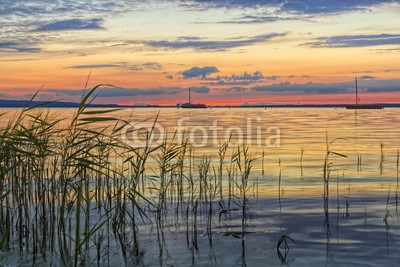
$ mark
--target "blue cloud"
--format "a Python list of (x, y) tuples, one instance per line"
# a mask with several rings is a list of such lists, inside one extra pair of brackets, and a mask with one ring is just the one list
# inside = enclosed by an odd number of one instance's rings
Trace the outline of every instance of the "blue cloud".
[(88, 69), (105, 68), (112, 68), (121, 67), (117, 64), (94, 64), (92, 65), (78, 65), (66, 67), (66, 69)]
[(295, 78), (308, 79), (311, 77), (309, 76), (304, 75), (300, 76), (293, 75), (287, 76), (283, 76), (273, 75), (267, 76), (258, 71), (257, 71), (252, 74), (247, 74), (246, 71), (243, 75), (221, 76), (211, 77), (207, 77), (206, 80), (211, 81), (215, 81), (208, 84), (211, 85), (221, 85), (225, 86), (230, 85), (248, 85), (260, 83), (264, 81), (275, 81), (282, 78), (286, 78), (291, 79)]
[(128, 0), (113, 1), (93, 0), (72, 0), (54, 1), (32, 0), (27, 1), (21, 0), (1, 0), (0, 15), (7, 15), (30, 16), (35, 17), (38, 15), (59, 15), (64, 16), (78, 15), (84, 16), (90, 13), (102, 14), (124, 12), (132, 9), (132, 1)]
[(0, 53), (3, 52), (12, 52), (31, 53), (36, 53), (41, 52), (41, 49), (37, 47), (31, 47), (28, 43), (10, 42), (0, 42)]
[(234, 81), (259, 81), (264, 79), (265, 78), (263, 74), (259, 71), (257, 71), (252, 74), (245, 72), (241, 75), (234, 75), (226, 77), (224, 77), (225, 80)]
[(210, 92), (210, 88), (205, 86), (200, 86), (202, 87), (191, 87), (191, 91), (197, 93), (199, 93), (203, 94), (208, 93)]
[(206, 83), (209, 85), (221, 85), (219, 86), (235, 85), (239, 86), (240, 85), (248, 85), (256, 83), (253, 81), (230, 81), (222, 80), (218, 80), (218, 81)]
[(263, 14), (261, 15), (247, 15), (239, 17), (235, 19), (223, 21), (222, 21), (218, 23), (225, 24), (251, 24), (270, 23), (280, 21), (305, 20), (308, 18), (298, 16), (292, 17), (287, 17), (279, 16), (271, 14)]
[[(207, 86), (191, 87), (192, 92), (203, 94), (209, 94), (212, 90), (222, 92), (237, 92), (235, 93), (245, 92), (249, 95), (260, 93), (267, 93), (285, 95), (298, 95), (321, 94), (347, 94), (355, 92), (354, 80), (347, 82), (326, 84), (324, 83), (314, 83), (310, 82), (302, 84), (296, 83), (285, 82), (268, 85), (253, 86), (249, 88), (234, 86), (223, 88), (211, 88)], [(119, 97), (152, 96), (173, 95), (187, 92), (187, 88), (177, 87), (161, 87), (157, 88), (100, 88), (97, 92), (99, 97)], [(386, 80), (377, 80), (379, 79), (364, 80), (360, 79), (359, 84), (359, 91), (365, 93), (399, 92), (400, 92), (400, 79)], [(79, 97), (83, 95), (83, 90), (49, 89), (45, 90), (41, 92)]]
[(54, 22), (50, 23), (40, 26), (33, 31), (55, 31), (76, 30), (95, 30), (102, 29), (104, 28), (100, 25), (103, 21), (103, 19), (96, 18), (92, 19), (72, 19)]
[[(177, 94), (182, 92), (187, 89), (185, 89), (178, 87), (162, 87), (158, 88), (151, 88), (147, 89), (133, 88), (99, 88), (96, 92), (98, 95), (98, 97), (126, 97), (141, 96), (139, 95), (145, 96), (164, 95), (173, 94)], [(84, 92), (83, 90), (78, 90), (56, 89), (49, 89), (41, 91), (45, 92), (49, 92), (57, 94), (61, 94), (71, 96), (82, 96)]]
[(97, 64), (87, 65), (77, 65), (66, 67), (66, 69), (86, 69), (107, 68), (124, 68), (126, 69), (138, 71), (148, 69), (153, 69), (158, 70), (162, 68), (162, 64), (155, 62), (151, 62), (136, 64), (131, 64), (127, 62), (116, 62), (114, 63)]
[(362, 91), (371, 93), (390, 92), (400, 92), (400, 80), (398, 79), (384, 80), (372, 79), (368, 79), (370, 80), (364, 80), (359, 82), (359, 87)]
[[(187, 91), (187, 88), (177, 87), (161, 87), (157, 88), (150, 88), (146, 89), (140, 88), (99, 88), (96, 92), (98, 95), (98, 97), (124, 97), (145, 96), (168, 95), (172, 95), (182, 93)], [(44, 92), (58, 94), (70, 96), (81, 96), (84, 94), (84, 90), (79, 90), (57, 89), (47, 89), (41, 91)], [(211, 89), (205, 86), (199, 87), (191, 87), (192, 92), (203, 94), (209, 93)]]
[(247, 92), (248, 90), (248, 89), (243, 87), (233, 86), (235, 87), (225, 88), (227, 89), (222, 89), (223, 92), (236, 92), (234, 93)]
[(256, 86), (251, 88), (252, 91), (261, 92), (267, 92), (289, 94), (287, 93), (294, 94), (321, 94), (342, 93), (348, 93), (354, 86), (352, 82), (344, 83), (329, 84), (313, 83), (311, 82), (303, 84), (296, 84), (288, 82), (284, 82), (271, 85)]
[(364, 47), (369, 46), (392, 45), (400, 45), (400, 34), (378, 34), (376, 35), (347, 35), (328, 37), (324, 37), (318, 38), (314, 41), (306, 44), (314, 47)]
[(242, 74), (238, 75), (234, 74), (230, 76), (223, 76), (219, 75), (214, 77), (206, 77), (205, 80), (210, 81), (214, 81), (208, 84), (213, 85), (247, 85), (262, 82), (260, 81), (271, 80), (275, 80), (279, 77), (277, 76), (267, 76), (263, 75), (260, 71), (256, 71), (253, 73), (249, 73), (245, 72)]
[(148, 46), (155, 47), (161, 47), (174, 49), (191, 48), (197, 50), (223, 50), (233, 48), (246, 46), (258, 43), (262, 43), (274, 38), (284, 36), (286, 35), (286, 33), (280, 34), (274, 33), (269, 34), (261, 35), (258, 36), (250, 37), (246, 39), (229, 40), (217, 41), (209, 41), (201, 39), (190, 40), (186, 40), (178, 39), (174, 41), (168, 41), (164, 40), (160, 41), (150, 41), (146, 43)]
[(203, 79), (205, 79), (208, 75), (219, 72), (219, 71), (216, 67), (212, 66), (208, 66), (200, 68), (198, 67), (192, 67), (192, 68), (181, 72), (183, 78), (195, 78), (199, 77)]
[(359, 77), (360, 80), (370, 80), (377, 79), (377, 77), (368, 75), (363, 76)]
[(195, 0), (194, 2), (203, 7), (214, 8), (222, 7), (229, 8), (250, 8), (271, 7), (275, 8), (277, 12), (295, 13), (304, 14), (335, 14), (368, 9), (378, 5), (390, 3), (399, 3), (395, 0), (360, 0), (356, 1), (336, 0), (263, 0), (228, 0), (230, 1), (222, 0)]
[[(257, 86), (251, 88), (252, 91), (259, 92), (268, 92), (287, 95), (296, 94), (346, 94), (350, 92), (354, 92), (355, 88), (354, 81), (349, 81), (349, 82), (326, 84), (320, 83), (313, 83), (311, 82), (303, 84), (298, 84), (287, 82), (279, 83), (271, 85)], [(384, 80), (370, 79), (368, 80), (362, 80), (362, 82), (359, 82), (359, 90), (363, 92), (369, 93), (386, 92), (400, 92), (399, 79), (389, 80)]]
[(288, 0), (281, 6), (281, 10), (289, 12), (301, 13), (306, 14), (334, 14), (354, 11), (363, 10), (375, 6), (387, 3), (393, 3), (397, 1), (391, 0), (360, 0), (354, 1), (332, 0), (327, 1), (325, 0)]

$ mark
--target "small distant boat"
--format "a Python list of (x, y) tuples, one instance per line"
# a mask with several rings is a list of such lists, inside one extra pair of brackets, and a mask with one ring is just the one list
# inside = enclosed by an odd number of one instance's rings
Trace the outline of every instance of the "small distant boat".
[(208, 107), (204, 104), (198, 103), (194, 104), (188, 103), (184, 103), (179, 107), (184, 108), (206, 108)]
[(355, 80), (356, 92), (356, 104), (354, 105), (346, 105), (346, 109), (383, 109), (384, 107), (383, 105), (375, 104), (359, 104), (358, 91), (358, 81), (356, 76)]
[(361, 104), (357, 105), (346, 105), (346, 109), (384, 109), (384, 106), (382, 105), (377, 105), (373, 104), (375, 105), (369, 104)]
[(189, 88), (189, 101), (188, 103), (184, 103), (179, 106), (182, 108), (195, 108), (197, 109), (202, 108), (206, 108), (208, 107), (204, 104), (200, 103), (191, 103), (191, 88)]

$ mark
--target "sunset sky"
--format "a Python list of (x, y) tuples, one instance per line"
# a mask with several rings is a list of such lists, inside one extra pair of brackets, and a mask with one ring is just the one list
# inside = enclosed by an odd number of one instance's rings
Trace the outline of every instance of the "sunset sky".
[(384, 102), (389, 103), (400, 103), (400, 1), (362, 0), (358, 1), (336, 0), (217, 0), (177, 1), (169, 0), (137, 1), (133, 0), (117, 1), (84, 0), (40, 1), (2, 0), (0, 8), (0, 99), (26, 99), (41, 86), (40, 100), (79, 101), (87, 78), (91, 71), (89, 86), (100, 84), (111, 84), (116, 87), (102, 89), (97, 99), (97, 103), (140, 104), (154, 104), (169, 105), (187, 101), (187, 89), (191, 87), (194, 101), (209, 105), (284, 104), (352, 103), (354, 99), (354, 76), (359, 77), (360, 103)]

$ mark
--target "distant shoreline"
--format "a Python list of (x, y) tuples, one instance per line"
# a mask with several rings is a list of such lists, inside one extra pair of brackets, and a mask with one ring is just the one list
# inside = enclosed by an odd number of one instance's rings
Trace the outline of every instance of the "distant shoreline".
[[(18, 108), (38, 106), (48, 108), (75, 108), (79, 107), (79, 103), (71, 102), (51, 102), (46, 105), (47, 101), (32, 101), (32, 102), (25, 100), (0, 100), (0, 108)], [(237, 106), (233, 105), (213, 106), (206, 106), (209, 108), (345, 108), (347, 104), (320, 104), (288, 105), (282, 104), (280, 105), (249, 105)], [(92, 108), (180, 108), (174, 105), (167, 106), (157, 105), (150, 105), (136, 106), (112, 104), (90, 104), (89, 107)], [(400, 108), (400, 104), (371, 103), (371, 105), (376, 104), (382, 105), (386, 108)]]

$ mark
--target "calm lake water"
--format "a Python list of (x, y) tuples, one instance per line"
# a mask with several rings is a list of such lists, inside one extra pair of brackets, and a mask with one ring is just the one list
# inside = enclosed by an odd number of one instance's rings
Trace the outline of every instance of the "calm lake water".
[[(140, 146), (142, 129), (155, 126), (155, 145), (161, 135), (171, 140), (188, 139), (194, 146), (194, 162), (199, 161), (204, 154), (211, 157), (211, 168), (218, 165), (218, 151), (220, 144), (229, 140), (230, 145), (225, 160), (228, 164), (238, 145), (245, 144), (256, 159), (249, 179), (254, 186), (250, 193), (246, 234), (240, 235), (241, 215), (236, 206), (226, 213), (219, 212), (221, 200), (215, 199), (212, 204), (215, 215), (212, 219), (212, 243), (206, 232), (205, 215), (200, 213), (197, 250), (187, 246), (187, 225), (174, 217), (174, 203), (166, 208), (170, 215), (166, 216), (163, 245), (160, 249), (153, 223), (147, 221), (139, 227), (139, 241), (144, 256), (135, 264), (146, 266), (186, 266), (190, 265), (203, 266), (278, 266), (282, 265), (301, 266), (392, 266), (400, 263), (400, 223), (397, 210), (398, 172), (398, 152), (400, 148), (400, 109), (368, 110), (353, 110), (322, 108), (277, 108), (269, 109), (253, 108), (171, 109), (137, 108), (117, 110), (112, 116), (129, 121), (139, 134), (121, 133), (121, 139)], [(100, 265), (132, 265), (128, 258), (121, 256), (118, 241), (114, 240), (111, 245), (107, 262), (103, 261)], [(324, 164), (328, 141), (330, 153), (328, 163), (331, 167), (329, 186), (329, 196), (324, 195)], [(276, 250), (277, 241), (284, 234), (288, 234), (295, 242), (288, 240), (289, 249)], [(70, 118), (71, 109), (51, 109), (51, 116)], [(0, 254), (0, 264), (14, 265), (15, 255)], [(149, 162), (147, 177), (157, 173), (156, 159), (152, 158)], [(50, 264), (58, 265), (57, 256)], [(19, 264), (27, 263), (22, 259)], [(9, 109), (10, 114), (16, 111)]]
[[(217, 161), (219, 145), (231, 137), (230, 144), (231, 149), (227, 151), (227, 158), (236, 149), (238, 144), (246, 144), (257, 159), (253, 168), (253, 176), (259, 176), (260, 193), (268, 197), (276, 195), (276, 183), (280, 172), (286, 197), (311, 196), (320, 196), (324, 190), (321, 186), (327, 137), (329, 142), (334, 141), (330, 147), (332, 151), (348, 156), (346, 158), (335, 156), (331, 157), (332, 167), (332, 176), (339, 176), (340, 181), (346, 181), (346, 187), (341, 191), (359, 195), (382, 194), (387, 195), (389, 188), (395, 189), (397, 176), (396, 171), (397, 152), (400, 148), (400, 132), (398, 128), (400, 124), (400, 109), (368, 110), (353, 110), (322, 108), (281, 108), (271, 109), (249, 108), (234, 109), (222, 108), (192, 110), (184, 109), (139, 109), (119, 111), (115, 116), (127, 119), (137, 128), (152, 126), (157, 115), (156, 133), (160, 127), (170, 140), (176, 134), (178, 140), (180, 134), (196, 145), (196, 156), (209, 155)], [(299, 166), (303, 149), (302, 168)], [(361, 166), (357, 168), (359, 156), (361, 160)], [(158, 135), (154, 137), (154, 142), (160, 139)], [(383, 159), (382, 161), (381, 144), (383, 144)], [(132, 136), (128, 136), (128, 141), (132, 140)]]

